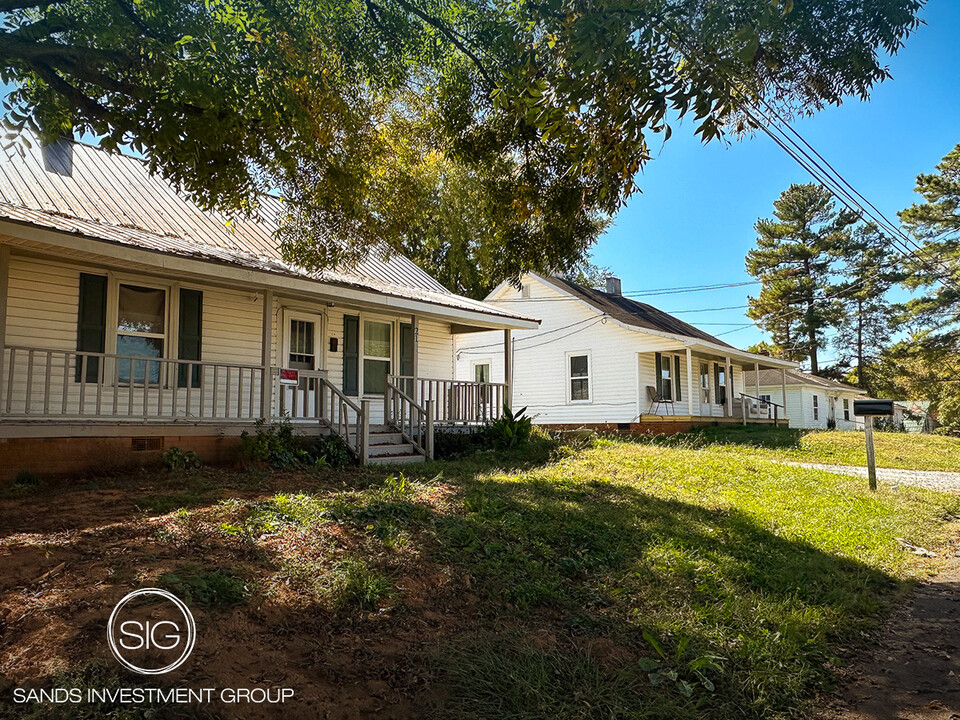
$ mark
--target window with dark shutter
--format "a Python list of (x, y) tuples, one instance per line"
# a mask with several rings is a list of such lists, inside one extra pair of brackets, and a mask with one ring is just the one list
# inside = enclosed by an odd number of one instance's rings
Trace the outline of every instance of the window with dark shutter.
[[(202, 291), (190, 289), (180, 289), (179, 301), (178, 358), (182, 360), (202, 361)], [(202, 368), (198, 365), (194, 365), (191, 374), (190, 387), (197, 388), (201, 387)], [(188, 364), (180, 364), (178, 371), (178, 387), (187, 387)]]
[(352, 316), (344, 315), (343, 380), (343, 391), (345, 395), (357, 396), (359, 391), (359, 316)]
[(80, 382), (83, 376), (83, 364), (86, 357), (86, 382), (97, 382), (100, 374), (100, 357), (85, 356), (81, 353), (105, 353), (107, 276), (80, 273), (79, 284), (77, 347), (78, 353), (75, 371), (75, 381)]

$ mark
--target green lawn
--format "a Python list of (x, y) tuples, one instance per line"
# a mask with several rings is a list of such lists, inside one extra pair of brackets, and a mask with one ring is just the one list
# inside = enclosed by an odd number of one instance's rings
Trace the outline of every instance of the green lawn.
[[(944, 540), (960, 507), (959, 498), (911, 488), (868, 493), (862, 481), (777, 464), (741, 446), (713, 444), (702, 447), (600, 439), (591, 448), (563, 448), (539, 438), (526, 450), (504, 454), (482, 453), (463, 461), (404, 468), (405, 477), (387, 470), (329, 471), (299, 480), (304, 491), (238, 497), (220, 490), (221, 502), (194, 503), (169, 515), (154, 539), (183, 549), (182, 568), (155, 579), (214, 603), (283, 620), (327, 644), (331, 638), (377, 638), (359, 656), (370, 673), (387, 666), (398, 693), (416, 698), (417, 715), (454, 720), (675, 718), (756, 719), (801, 716), (815, 693), (832, 685), (835, 667), (854, 660), (911, 579), (929, 568), (901, 548), (897, 537), (934, 549)], [(380, 658), (380, 643), (412, 648), (409, 628), (415, 628), (416, 649)], [(454, 626), (448, 631), (437, 630), (437, 612)], [(448, 578), (425, 591), (424, 577)], [(148, 506), (168, 512), (156, 497)], [(236, 563), (225, 569), (224, 552)]]
[[(760, 426), (708, 427), (692, 435), (698, 444), (712, 443), (765, 449), (765, 456), (805, 462), (864, 466), (866, 462), (864, 433), (854, 431), (804, 431), (779, 429)], [(877, 467), (927, 470), (960, 471), (960, 438), (943, 436), (882, 432), (874, 432)]]

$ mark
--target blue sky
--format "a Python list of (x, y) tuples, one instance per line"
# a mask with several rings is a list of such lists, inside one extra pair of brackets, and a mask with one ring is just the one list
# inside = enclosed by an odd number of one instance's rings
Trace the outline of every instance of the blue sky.
[[(624, 291), (752, 280), (744, 271), (744, 255), (755, 243), (753, 226), (757, 219), (771, 215), (773, 202), (790, 183), (811, 181), (806, 172), (764, 134), (725, 144), (715, 142), (704, 146), (694, 134), (692, 121), (674, 126), (674, 136), (660, 148), (637, 180), (643, 192), (632, 197), (594, 249), (593, 260), (621, 277)], [(893, 78), (876, 87), (869, 102), (853, 100), (791, 124), (806, 138), (848, 181), (890, 218), (920, 197), (913, 193), (915, 175), (932, 169), (960, 140), (960, 4), (953, 0), (931, 0), (920, 16), (928, 23), (910, 37), (901, 52), (887, 61)], [(713, 291), (641, 298), (667, 311), (688, 310), (746, 305), (748, 293), (757, 292), (758, 285)], [(742, 309), (683, 314), (682, 318), (715, 334), (749, 323)], [(721, 336), (729, 343), (744, 347), (764, 339), (764, 333), (753, 327)], [(836, 354), (829, 348), (820, 356), (830, 361)]]

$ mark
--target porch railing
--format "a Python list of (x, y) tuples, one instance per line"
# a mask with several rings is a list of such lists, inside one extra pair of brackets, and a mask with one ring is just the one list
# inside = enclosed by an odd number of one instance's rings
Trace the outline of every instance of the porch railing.
[(202, 421), (250, 421), (261, 417), (260, 402), (263, 371), (262, 366), (230, 363), (220, 363), (8, 346), (0, 364), (0, 417), (12, 419)]
[(388, 381), (411, 397), (413, 401), (424, 407), (431, 401), (433, 406), (432, 414), (435, 422), (459, 424), (479, 424), (494, 421), (502, 415), (504, 405), (507, 401), (507, 385), (503, 383), (485, 383), (427, 378), (415, 378), (408, 376), (389, 376)]
[(411, 444), (416, 451), (428, 460), (433, 459), (434, 425), (434, 400), (427, 400), (425, 405), (418, 404), (413, 398), (388, 379), (386, 384), (384, 396), (384, 422), (398, 429), (405, 441)]
[(754, 396), (744, 393), (739, 393), (740, 398), (741, 418), (745, 425), (749, 418), (758, 419), (772, 419), (776, 425), (779, 418), (779, 411), (783, 406), (770, 400)]

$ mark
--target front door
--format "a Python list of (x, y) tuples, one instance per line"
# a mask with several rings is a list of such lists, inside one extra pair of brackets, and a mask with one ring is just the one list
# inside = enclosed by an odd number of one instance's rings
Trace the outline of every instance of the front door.
[(322, 322), (319, 316), (296, 313), (285, 313), (283, 368), (299, 370), (300, 376), (299, 383), (295, 385), (286, 385), (282, 387), (284, 411), (293, 419), (314, 419), (319, 416), (318, 397), (318, 372), (322, 369), (321, 336)]

